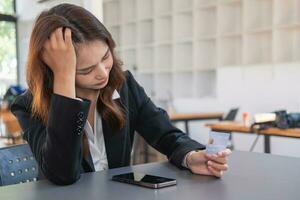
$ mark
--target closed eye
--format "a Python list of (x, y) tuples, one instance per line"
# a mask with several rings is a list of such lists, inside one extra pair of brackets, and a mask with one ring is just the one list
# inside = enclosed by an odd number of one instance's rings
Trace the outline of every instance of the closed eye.
[(110, 54), (109, 48), (102, 59), (102, 61), (104, 61), (109, 58)]
[(79, 72), (77, 72), (77, 74), (82, 75), (86, 75), (93, 71), (95, 69), (96, 65), (90, 67), (89, 68)]

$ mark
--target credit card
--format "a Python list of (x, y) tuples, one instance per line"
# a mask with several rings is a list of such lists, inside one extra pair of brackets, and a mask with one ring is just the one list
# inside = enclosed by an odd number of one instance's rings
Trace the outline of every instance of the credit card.
[(230, 134), (229, 133), (217, 132), (211, 131), (209, 135), (209, 141), (206, 147), (206, 153), (211, 154), (215, 154), (226, 149), (228, 145), (229, 141)]

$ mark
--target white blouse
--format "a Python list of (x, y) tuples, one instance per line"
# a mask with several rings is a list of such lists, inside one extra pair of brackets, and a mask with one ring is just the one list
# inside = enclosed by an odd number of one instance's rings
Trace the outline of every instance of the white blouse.
[[(99, 115), (97, 111), (96, 111), (94, 116), (94, 129), (92, 128), (90, 124), (87, 119), (84, 129), (86, 134), (87, 134), (87, 138), (89, 143), (89, 148), (90, 152), (93, 162), (95, 170), (96, 171), (101, 171), (107, 169), (108, 169), (108, 164), (106, 152), (105, 143), (103, 133), (101, 116)], [(115, 90), (112, 98), (115, 99), (120, 98), (120, 97), (119, 93)], [(92, 131), (94, 130), (95, 132)]]

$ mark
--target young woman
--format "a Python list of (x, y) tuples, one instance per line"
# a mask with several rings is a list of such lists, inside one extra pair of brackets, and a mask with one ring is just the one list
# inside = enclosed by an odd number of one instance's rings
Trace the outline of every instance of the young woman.
[(121, 63), (116, 57), (114, 53), (115, 44), (110, 34), (100, 21), (88, 11), (81, 7), (69, 4), (61, 4), (41, 13), (37, 19), (31, 35), (27, 67), (27, 81), (29, 89), (15, 100), (11, 108), (18, 120), (24, 132), (24, 137), (30, 146), (44, 176), (56, 184), (70, 184), (79, 179), (81, 173), (126, 166), (130, 165), (130, 157), (135, 130), (139, 133), (149, 144), (168, 157), (170, 162), (182, 169), (187, 168), (196, 174), (210, 175), (218, 177), (228, 168), (227, 159), (230, 153), (228, 149), (215, 155), (208, 155), (204, 152), (205, 146), (191, 139), (185, 134), (170, 123), (167, 113), (154, 105), (143, 89), (135, 80), (130, 71), (122, 72)]

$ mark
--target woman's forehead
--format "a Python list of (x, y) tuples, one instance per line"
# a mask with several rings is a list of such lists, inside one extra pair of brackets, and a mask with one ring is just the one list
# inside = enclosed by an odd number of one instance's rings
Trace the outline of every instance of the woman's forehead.
[(101, 60), (107, 51), (108, 49), (108, 45), (104, 42), (99, 40), (95, 40), (95, 41), (86, 42), (82, 43), (79, 43), (75, 46), (77, 46), (77, 63), (76, 68), (78, 69), (82, 69), (86, 67), (94, 65), (101, 61)]

